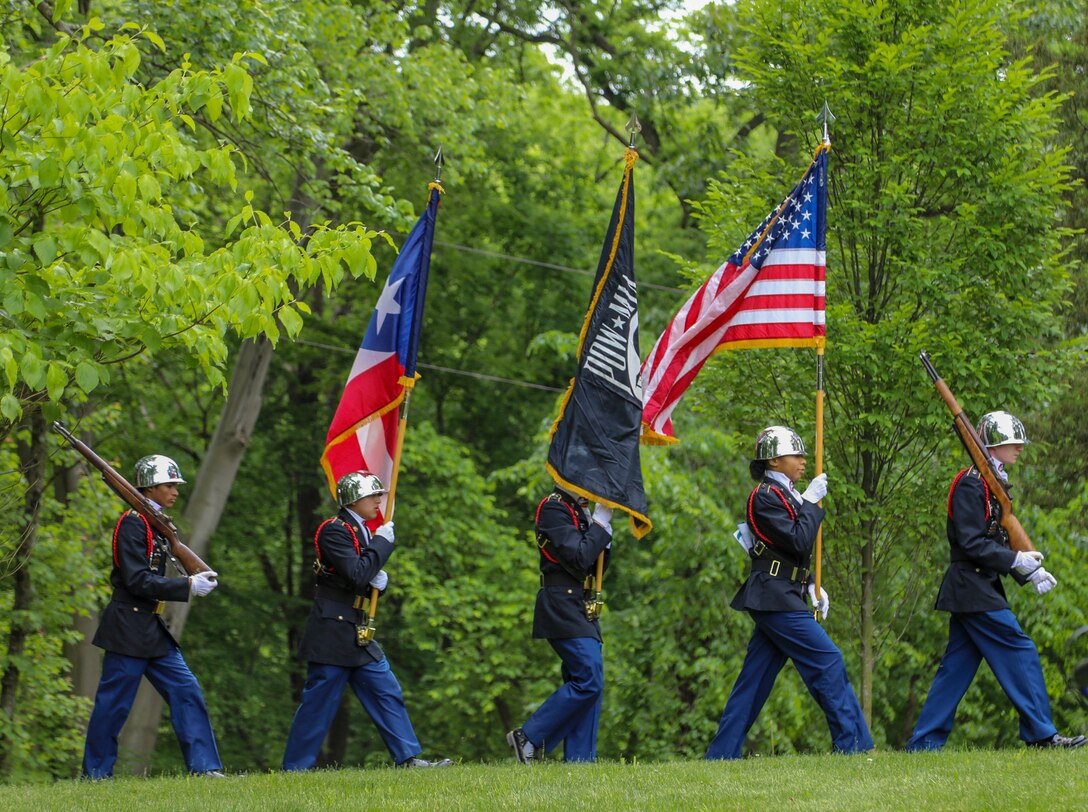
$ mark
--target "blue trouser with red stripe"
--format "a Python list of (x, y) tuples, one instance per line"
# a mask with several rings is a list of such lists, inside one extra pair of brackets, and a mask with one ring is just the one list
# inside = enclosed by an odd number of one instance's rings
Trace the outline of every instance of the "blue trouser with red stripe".
[(377, 728), (395, 763), (400, 764), (422, 752), (407, 712), (401, 688), (384, 656), (380, 661), (354, 667), (348, 667), (316, 663), (308, 663), (308, 678), (287, 741), (282, 767), (288, 771), (308, 770), (315, 766), (320, 750), (338, 708), (345, 686), (349, 684)]
[(550, 752), (562, 741), (564, 745), (564, 762), (595, 762), (598, 727), (603, 695), (604, 677), (602, 643), (594, 638), (548, 639), (548, 641), (562, 660), (561, 672), (564, 684), (551, 695), (523, 725), (522, 730), (531, 743)]
[(874, 745), (861, 709), (846, 672), (842, 654), (810, 612), (805, 611), (769, 612), (748, 610), (756, 626), (748, 648), (746, 658), (726, 704), (717, 732), (705, 756), (708, 760), (741, 758), (745, 740), (768, 697), (778, 674), (788, 658), (792, 660), (807, 688), (823, 710), (832, 736), (833, 750), (842, 753), (854, 753), (872, 749)]
[(82, 769), (85, 776), (94, 779), (111, 777), (118, 754), (118, 737), (133, 705), (141, 679), (145, 676), (170, 707), (171, 720), (188, 769), (194, 774), (223, 769), (220, 760), (205, 701), (199, 684), (175, 645), (171, 653), (159, 658), (138, 658), (107, 651), (103, 660), (102, 673), (87, 731)]
[(1019, 714), (1021, 738), (1028, 743), (1051, 738), (1057, 731), (1053, 722), (1039, 655), (1034, 643), (1023, 631), (1010, 609), (985, 612), (951, 614), (949, 622), (949, 641), (912, 736), (905, 749), (909, 751), (938, 750), (945, 744), (952, 730), (957, 707), (974, 679), (981, 662), (984, 658)]

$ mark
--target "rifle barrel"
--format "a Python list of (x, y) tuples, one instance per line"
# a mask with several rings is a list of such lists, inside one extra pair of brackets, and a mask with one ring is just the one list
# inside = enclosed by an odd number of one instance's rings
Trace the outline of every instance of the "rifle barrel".
[(919, 354), (920, 359), (924, 367), (934, 383), (936, 383), (940, 378), (931, 362), (929, 355), (926, 351), (921, 351)]

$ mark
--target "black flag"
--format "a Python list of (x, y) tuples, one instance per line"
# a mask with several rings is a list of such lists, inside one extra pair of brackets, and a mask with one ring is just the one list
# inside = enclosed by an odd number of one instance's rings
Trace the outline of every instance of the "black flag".
[(652, 528), (647, 512), (640, 460), (640, 438), (643, 401), (638, 334), (637, 290), (634, 274), (634, 207), (633, 168), (638, 155), (632, 148), (625, 152), (625, 170), (598, 266), (591, 301), (580, 335), (577, 373), (565, 395), (552, 434), (547, 467), (557, 484), (565, 489), (630, 514), (633, 534), (639, 539)]

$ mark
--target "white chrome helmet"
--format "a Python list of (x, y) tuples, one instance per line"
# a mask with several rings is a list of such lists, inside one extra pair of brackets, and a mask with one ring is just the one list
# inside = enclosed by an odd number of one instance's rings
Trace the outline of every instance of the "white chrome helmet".
[(182, 477), (179, 466), (173, 459), (162, 455), (151, 455), (141, 458), (135, 465), (135, 484), (137, 488), (148, 488), (163, 484), (184, 484), (185, 480)]
[(348, 506), (367, 496), (385, 494), (387, 491), (379, 478), (368, 471), (357, 471), (345, 475), (337, 481), (337, 495), (340, 506)]
[(1023, 423), (1016, 417), (1010, 413), (1003, 411), (993, 411), (982, 416), (977, 430), (986, 448), (1012, 444), (1025, 444), (1029, 442)]
[(760, 432), (755, 445), (754, 461), (765, 461), (788, 455), (806, 455), (806, 450), (804, 444), (799, 435), (790, 428), (783, 426), (771, 426)]

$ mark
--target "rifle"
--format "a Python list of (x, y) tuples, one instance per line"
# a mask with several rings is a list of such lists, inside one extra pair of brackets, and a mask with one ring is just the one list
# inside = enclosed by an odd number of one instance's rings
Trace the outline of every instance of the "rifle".
[(975, 428), (967, 418), (949, 388), (940, 377), (933, 366), (927, 353), (923, 350), (919, 356), (923, 365), (954, 418), (954, 427), (965, 449), (991, 491), (996, 497), (1002, 511), (1001, 524), (1008, 534), (1011, 549), (1018, 552), (1028, 552), (1036, 549), (1018, 519), (1014, 516), (1008, 486), (997, 475), (997, 470), (993, 461), (986, 452), (985, 447)]
[(73, 446), (87, 461), (101, 472), (107, 485), (113, 490), (134, 510), (139, 513), (169, 542), (171, 555), (189, 576), (212, 569), (187, 546), (181, 542), (177, 528), (170, 517), (151, 503), (142, 493), (84, 443), (70, 433), (66, 426), (58, 421), (54, 421), (51, 427)]

